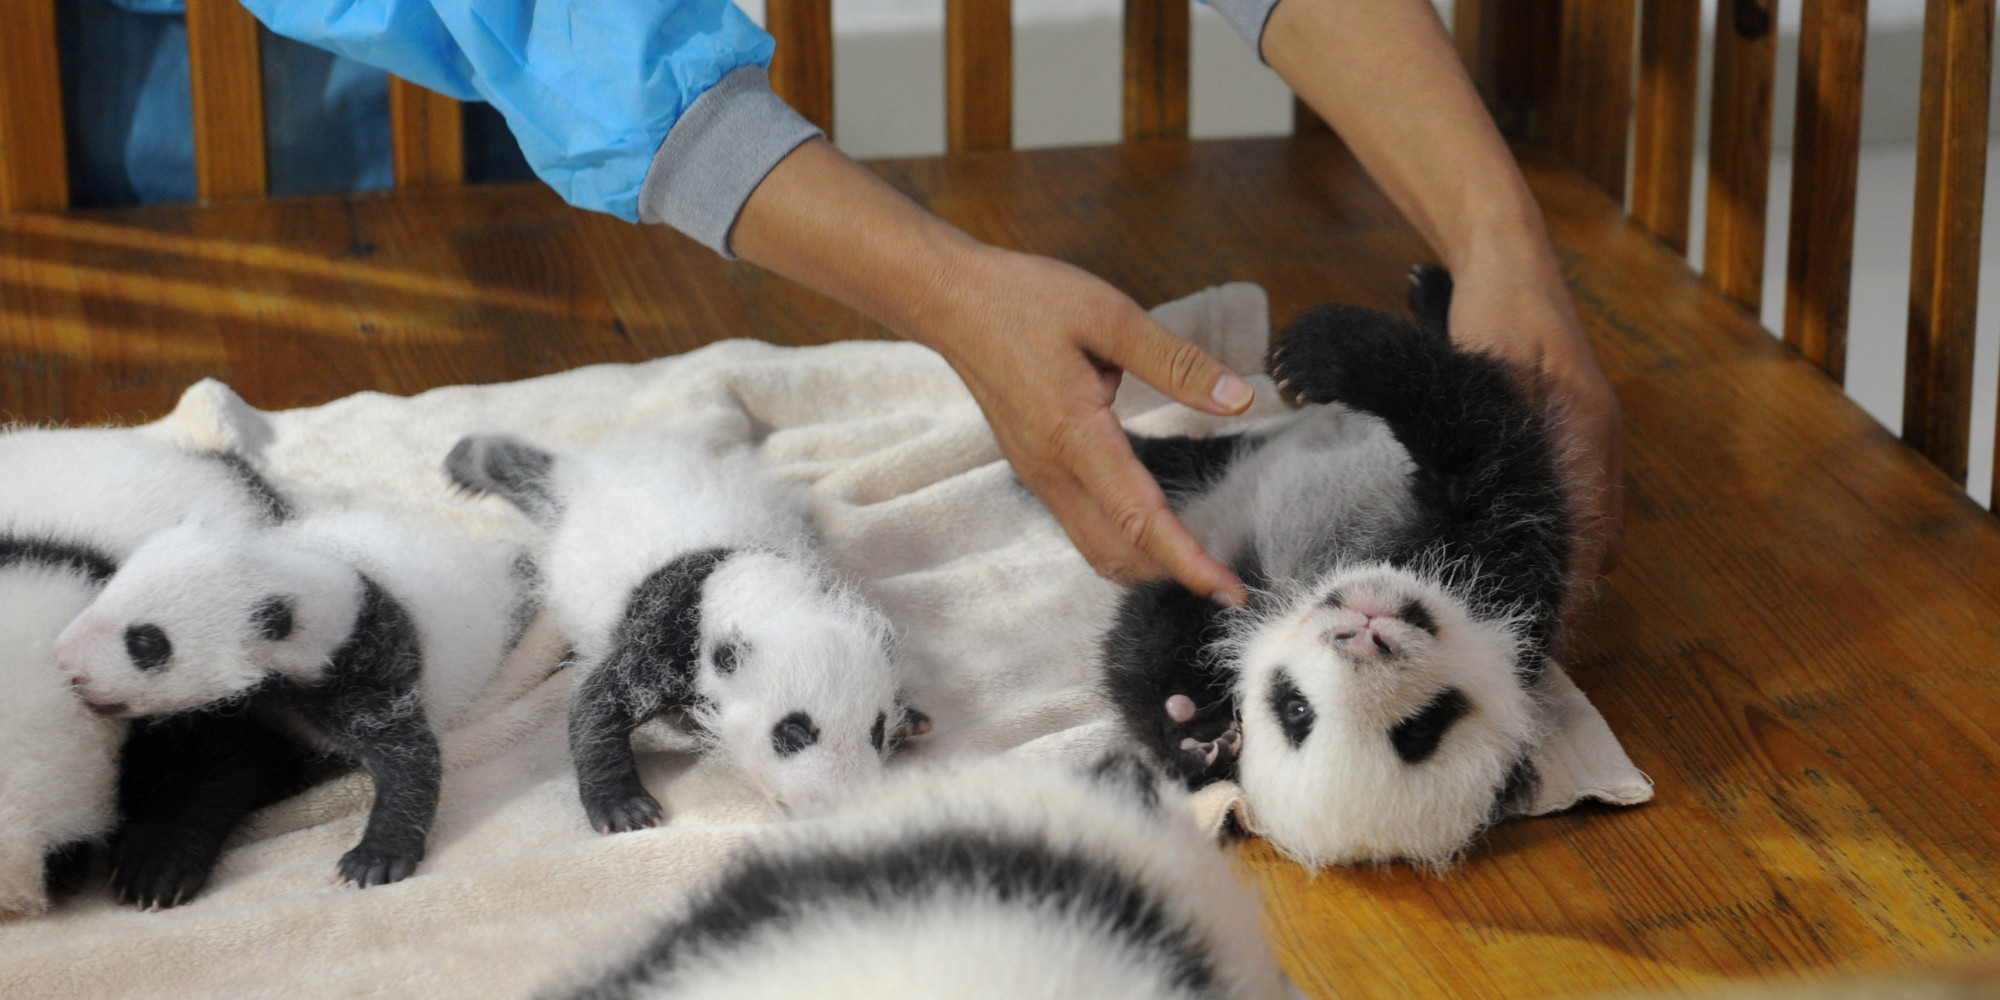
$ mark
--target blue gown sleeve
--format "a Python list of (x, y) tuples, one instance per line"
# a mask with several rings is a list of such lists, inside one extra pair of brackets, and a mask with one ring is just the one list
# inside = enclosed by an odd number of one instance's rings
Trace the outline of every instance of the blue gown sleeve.
[[(247, 8), (274, 32), (353, 58), (460, 100), (487, 100), (505, 117), (532, 169), (571, 204), (633, 221), (666, 221), (726, 254), (728, 229), (754, 185), (793, 147), (818, 133), (770, 94), (766, 73), (774, 41), (727, 0), (243, 0)], [(679, 177), (704, 182), (685, 194), (656, 177), (647, 207), (640, 204), (651, 173), (676, 174), (655, 168), (655, 159), (672, 156), (676, 161), (692, 158), (729, 173), (729, 178)], [(679, 143), (668, 140), (700, 102), (700, 129), (684, 130)], [(734, 204), (689, 207), (676, 198), (736, 199)], [(736, 82), (717, 100), (703, 101), (726, 77)]]

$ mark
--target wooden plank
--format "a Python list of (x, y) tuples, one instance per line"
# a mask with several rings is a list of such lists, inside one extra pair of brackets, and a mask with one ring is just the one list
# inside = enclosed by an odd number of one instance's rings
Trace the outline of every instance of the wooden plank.
[(1554, 83), (1561, 41), (1562, 5), (1552, 0), (1524, 4), (1510, 0), (1458, 0), (1453, 7), (1453, 37), (1463, 62), (1503, 133), (1514, 140), (1530, 138), (1532, 118)]
[(1784, 328), (1784, 339), (1838, 382), (1844, 381), (1853, 252), (1867, 10), (1867, 0), (1804, 0), (1796, 111)]
[(1012, 147), (1012, 23), (1011, 0), (945, 0), (947, 147), (948, 152), (985, 151)]
[(1726, 0), (1717, 7), (1703, 275), (1724, 294), (1755, 314), (1761, 307), (1773, 102), (1778, 0)]
[(10, 0), (0, 21), (0, 84), (0, 211), (63, 209), (68, 205), (69, 195), (61, 85), (54, 0)]
[(1561, 6), (1560, 53), (1554, 85), (1547, 93), (1542, 112), (1533, 119), (1533, 135), (1565, 158), (1617, 200), (1624, 201), (1628, 138), (1632, 121), (1635, 0), (1566, 0)]
[(198, 197), (204, 202), (266, 195), (268, 180), (259, 23), (237, 0), (187, 0), (187, 23)]
[(834, 135), (833, 67), (833, 44), (831, 0), (766, 0), (766, 28), (777, 42), (770, 73), (773, 90), (804, 117), (823, 130), (830, 140)]
[(1301, 99), (1294, 97), (1292, 104), (1293, 108), (1293, 135), (1300, 136), (1332, 133), (1332, 128), (1314, 110)]
[(1125, 141), (1186, 138), (1189, 130), (1190, 14), (1187, 0), (1125, 0), (1123, 46), (1123, 137)]
[(1994, 0), (1930, 0), (1926, 10), (1904, 407), (1903, 438), (1959, 483), (1965, 482), (1969, 450), (1974, 343), (1995, 8)]
[(1640, 30), (1638, 92), (1635, 114), (1631, 214), (1637, 222), (1677, 252), (1685, 254), (1689, 246), (1692, 185), (1694, 165), (1701, 5), (1699, 0), (1643, 0)]
[[(1502, 824), (1441, 878), (1396, 865), (1306, 872), (1258, 841), (1237, 849), (1238, 867), (1263, 890), (1269, 936), (1309, 997), (1543, 997), (1710, 990), (1737, 978), (1819, 979), (1852, 971), (1991, 960), (2000, 941), (2000, 684), (2000, 525), (1689, 269), (1581, 174), (1529, 153), (1523, 171), (1544, 209), (1584, 324), (1625, 406), (1630, 492), (1625, 560), (1577, 631), (1566, 664), (1659, 791), (1655, 804)], [(544, 186), (529, 183), (323, 198), (0, 217), (0, 410), (29, 420), (158, 417), (193, 379), (220, 376), (262, 408), (307, 405), (365, 388), (407, 394), (446, 384), (523, 378), (601, 361), (632, 361), (736, 335), (797, 344), (883, 335), (879, 326), (794, 284), (720, 257), (672, 231), (572, 210)], [(870, 168), (979, 238), (1074, 261), (1152, 304), (1213, 282), (1217, 260), (1268, 289), (1276, 319), (1328, 298), (1398, 308), (1405, 264), (1427, 248), (1335, 141), (1285, 139), (1066, 149), (870, 163)], [(71, 979), (132, 958), (66, 922), (139, 923), (110, 911), (0, 924), (0, 954)], [(51, 940), (73, 940), (85, 966), (43, 961)]]
[(462, 106), (459, 101), (392, 75), (390, 79), (390, 121), (396, 182), (401, 188), (464, 183), (465, 161)]

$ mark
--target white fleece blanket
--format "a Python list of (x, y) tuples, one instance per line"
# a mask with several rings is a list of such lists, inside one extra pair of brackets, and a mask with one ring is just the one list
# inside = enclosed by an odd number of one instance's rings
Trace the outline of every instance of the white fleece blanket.
[[(938, 725), (909, 758), (996, 752), (1083, 757), (1117, 739), (1108, 709), (1094, 691), (1094, 642), (1118, 592), (1093, 574), (1040, 504), (1013, 480), (974, 402), (941, 358), (916, 344), (865, 341), (791, 350), (741, 339), (642, 364), (596, 366), (512, 384), (448, 387), (407, 399), (366, 392), (315, 408), (263, 414), (213, 380), (190, 387), (176, 411), (150, 430), (197, 446), (233, 446), (255, 455), (282, 481), (370, 493), (441, 515), (475, 534), (530, 538), (527, 522), (498, 500), (456, 497), (440, 471), (441, 458), (463, 433), (506, 430), (558, 448), (578, 448), (631, 427), (693, 420), (710, 433), (753, 441), (772, 469), (811, 485), (812, 508), (838, 564), (859, 579), (903, 631), (916, 678), (913, 699)], [(725, 767), (656, 743), (641, 759), (645, 781), (673, 818), (662, 828), (604, 838), (590, 831), (578, 801), (564, 740), (569, 674), (559, 671), (562, 642), (538, 621), (466, 721), (442, 736), (446, 777), (428, 858), (409, 881), (362, 891), (333, 885), (334, 861), (358, 839), (371, 795), (366, 777), (355, 773), (262, 812), (236, 836), (202, 897), (177, 910), (145, 914), (113, 905), (100, 884), (48, 916), (0, 924), (0, 996), (392, 996), (521, 997), (604, 961), (631, 944), (737, 847), (769, 831), (781, 819)], [(1531, 814), (1559, 811), (1586, 797), (1626, 805), (1650, 799), (1650, 782), (1634, 768), (1596, 711), (1559, 670), (1550, 672), (1546, 694), (1558, 716)], [(1269, 329), (1262, 289), (1240, 284), (1211, 289), (1155, 310), (1162, 320), (1242, 371), (1258, 372)], [(1120, 396), (1118, 411), (1140, 432), (1198, 432), (1219, 424), (1133, 383)], [(1200, 821), (1214, 829), (1237, 803), (1233, 787), (1217, 786), (1195, 800)], [(1283, 412), (1268, 379), (1251, 418)]]

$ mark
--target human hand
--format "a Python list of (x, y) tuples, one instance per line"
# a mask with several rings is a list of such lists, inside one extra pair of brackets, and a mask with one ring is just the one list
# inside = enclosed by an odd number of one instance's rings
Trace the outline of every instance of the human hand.
[(1161, 489), (1135, 457), (1111, 407), (1123, 374), (1128, 372), (1179, 402), (1206, 412), (1227, 416), (1247, 409), (1253, 394), (1250, 386), (1205, 352), (1158, 324), (1128, 297), (1083, 270), (1049, 258), (979, 247), (943, 273), (913, 336), (941, 352), (957, 371), (988, 418), (1001, 448), (1022, 481), (1040, 497), (1098, 573), (1122, 581), (1171, 576), (1194, 592), (1228, 604), (1241, 604), (1248, 596), (1234, 573), (1208, 554), (1169, 509)]
[[(1588, 588), (1617, 563), (1623, 527), (1622, 441), (1619, 403), (1591, 347), (1551, 253), (1525, 252), (1518, 242), (1505, 251), (1476, 256), (1455, 270), (1449, 325), (1455, 342), (1493, 354), (1513, 364), (1526, 380), (1528, 392), (1554, 414), (1558, 454), (1577, 529), (1567, 610), (1573, 611)], [(1526, 245), (1530, 250), (1547, 245), (1544, 237)]]

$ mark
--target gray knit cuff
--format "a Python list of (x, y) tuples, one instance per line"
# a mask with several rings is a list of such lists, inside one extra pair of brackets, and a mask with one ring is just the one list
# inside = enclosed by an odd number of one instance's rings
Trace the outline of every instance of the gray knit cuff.
[(799, 115), (771, 90), (765, 68), (752, 64), (731, 71), (693, 102), (669, 131), (653, 159), (639, 193), (639, 220), (646, 223), (664, 223), (733, 260), (729, 234), (747, 199), (775, 165), (799, 145), (824, 133)]
[(1207, 5), (1216, 10), (1250, 45), (1261, 61), (1261, 38), (1270, 14), (1280, 0), (1204, 0)]

